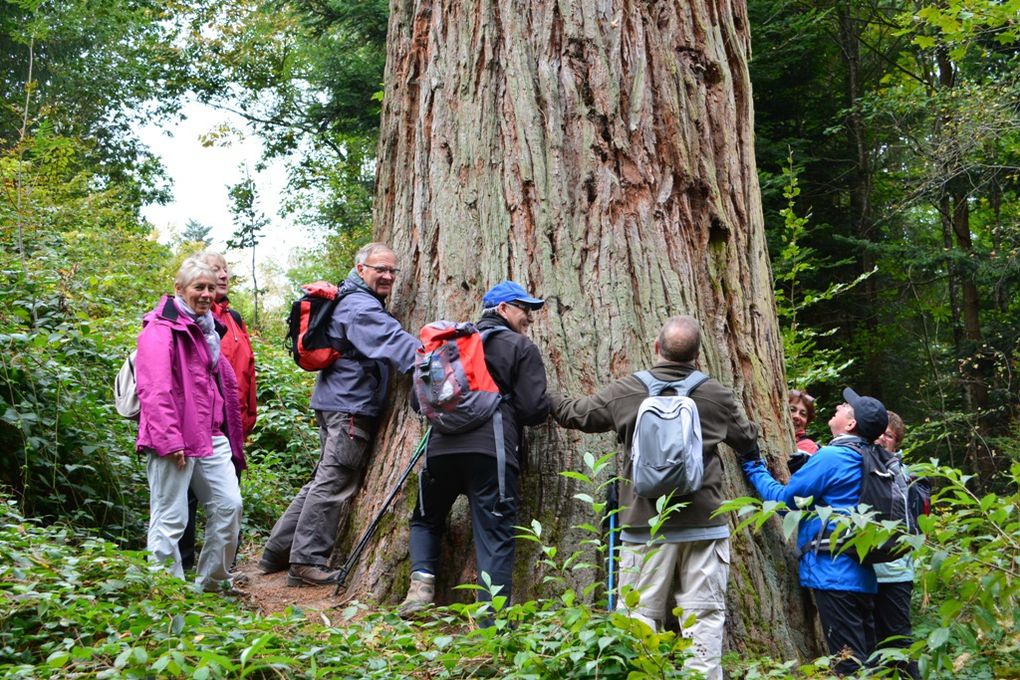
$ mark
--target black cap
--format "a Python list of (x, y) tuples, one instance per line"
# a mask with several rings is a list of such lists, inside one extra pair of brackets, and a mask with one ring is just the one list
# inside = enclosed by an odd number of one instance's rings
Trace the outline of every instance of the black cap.
[(886, 429), (888, 425), (888, 413), (884, 405), (878, 400), (872, 397), (858, 395), (852, 388), (846, 387), (843, 392), (843, 399), (854, 409), (854, 419), (856, 423), (856, 433), (870, 442), (876, 440)]

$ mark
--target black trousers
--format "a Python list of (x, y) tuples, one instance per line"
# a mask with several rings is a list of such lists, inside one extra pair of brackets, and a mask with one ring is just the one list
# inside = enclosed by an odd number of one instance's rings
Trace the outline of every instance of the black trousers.
[(874, 595), (847, 591), (812, 590), (830, 655), (841, 658), (833, 667), (837, 675), (848, 675), (856, 672), (865, 665), (875, 646), (874, 631), (872, 620), (874, 601)]
[[(503, 586), (498, 595), (510, 597), (515, 546), (514, 539), (519, 496), (517, 471), (509, 465), (506, 469), (506, 501), (499, 503), (496, 457), (480, 454), (450, 454), (428, 458), (421, 480), (419, 497), (410, 524), (410, 552), (412, 570), (436, 574), (448, 515), (456, 498), (463, 493), (467, 496), (470, 508), (479, 584), (483, 585), (481, 574), (486, 571), (493, 585)], [(479, 600), (489, 600), (489, 594), (479, 590)]]
[[(184, 532), (178, 542), (178, 547), (181, 557), (182, 568), (187, 571), (194, 568), (196, 555), (196, 524), (198, 505), (198, 499), (189, 487), (188, 496), (188, 520)], [(241, 542), (242, 531), (238, 533), (238, 555)], [(235, 470), (239, 484), (241, 480), (241, 472)], [(233, 559), (235, 566), (237, 561), (237, 553)]]
[[(896, 583), (879, 583), (878, 593), (874, 598), (874, 638), (879, 648), (908, 648), (913, 642), (911, 616), (912, 581)], [(920, 678), (919, 669), (915, 661), (893, 663), (892, 666), (900, 670), (901, 676), (906, 675), (916, 680)], [(899, 639), (886, 641), (889, 637), (899, 636)]]

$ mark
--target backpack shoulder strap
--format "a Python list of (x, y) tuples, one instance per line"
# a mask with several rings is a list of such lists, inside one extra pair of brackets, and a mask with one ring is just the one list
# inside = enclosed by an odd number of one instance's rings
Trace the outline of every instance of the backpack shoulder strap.
[(356, 288), (344, 290), (342, 285), (337, 287), (337, 293), (334, 299), (334, 302), (337, 306), (343, 300), (347, 297), (359, 291)]
[[(482, 345), (484, 350), (486, 342), (490, 337), (505, 331), (510, 331), (510, 329), (504, 326), (496, 326), (478, 332), (480, 336)], [(501, 400), (506, 403), (510, 403), (511, 395), (503, 391), (503, 388), (497, 383), (499, 389)], [(502, 428), (501, 418), (497, 409), (496, 419), (499, 420), (498, 427), (501, 432)], [(497, 426), (496, 420), (494, 420), (494, 426)], [(501, 441), (497, 436), (497, 442)], [(492, 380), (496, 381), (494, 375)], [(501, 489), (501, 499), (503, 493)], [(501, 443), (499, 446), (502, 447)]]
[(483, 343), (491, 336), (498, 333), (511, 330), (503, 326), (497, 326), (490, 328), (486, 329), (479, 332)]
[(893, 467), (892, 460), (894, 456), (878, 445), (868, 442), (860, 438), (843, 441), (839, 445), (850, 449), (858, 453), (862, 458), (862, 465), (868, 465), (886, 471)]
[(657, 396), (665, 389), (670, 386), (669, 382), (663, 381), (656, 378), (651, 372), (646, 370), (634, 373), (633, 376), (643, 383), (648, 392), (649, 396)]
[(698, 370), (694, 370), (686, 377), (678, 383), (673, 383), (675, 390), (679, 396), (687, 396), (698, 387), (709, 379), (709, 376)]
[(238, 311), (231, 308), (227, 310), (228, 312), (240, 329), (247, 331), (242, 317)]
[(703, 383), (709, 379), (709, 376), (699, 371), (695, 370), (681, 381), (663, 381), (658, 379), (649, 371), (642, 371), (632, 374), (644, 384), (649, 393), (649, 396), (657, 396), (666, 389), (672, 389), (676, 392), (677, 396), (686, 396)]

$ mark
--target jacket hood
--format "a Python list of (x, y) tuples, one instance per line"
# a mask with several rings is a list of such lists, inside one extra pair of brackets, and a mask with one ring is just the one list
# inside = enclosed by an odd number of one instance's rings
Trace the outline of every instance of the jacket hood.
[(828, 446), (844, 446), (848, 443), (858, 441), (868, 444), (873, 444), (873, 443), (858, 435), (854, 434), (843, 434), (835, 437), (829, 442)]
[[(198, 324), (186, 314), (181, 313), (176, 304), (172, 295), (164, 295), (154, 308), (143, 316), (142, 324), (143, 328), (153, 321), (157, 319), (167, 322), (172, 326), (183, 330), (190, 324)], [(214, 316), (214, 322), (217, 332), (222, 339), (228, 329)]]
[(496, 327), (503, 327), (513, 332), (515, 332), (506, 319), (497, 313), (487, 313), (480, 318), (476, 325), (479, 330), (484, 330)]
[(345, 294), (360, 292), (370, 295), (376, 299), (385, 307), (386, 301), (385, 297), (380, 296), (367, 285), (357, 272), (353, 267), (344, 281), (340, 284), (340, 293)]
[(649, 370), (654, 371), (660, 371), (666, 373), (675, 374), (679, 376), (685, 376), (692, 371), (697, 369), (694, 361), (679, 362), (666, 360), (659, 360)]

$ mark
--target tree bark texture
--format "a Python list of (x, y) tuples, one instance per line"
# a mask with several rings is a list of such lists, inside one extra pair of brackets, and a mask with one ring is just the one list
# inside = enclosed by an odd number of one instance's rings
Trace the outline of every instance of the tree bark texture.
[[(391, 309), (411, 330), (434, 318), (471, 319), (479, 316), (483, 291), (502, 278), (512, 278), (549, 301), (529, 332), (545, 358), (551, 388), (579, 395), (653, 363), (652, 343), (666, 317), (682, 313), (694, 314), (704, 327), (701, 367), (733, 389), (762, 430), (762, 445), (773, 468), (785, 470), (786, 452), (794, 450), (786, 403), (782, 358), (753, 152), (752, 103), (747, 65), (751, 45), (743, 0), (664, 2), (513, 0), (394, 0), (391, 4), (385, 95), (377, 168), (376, 235), (396, 248), (402, 272)], [(818, 643), (811, 613), (797, 584), (792, 548), (772, 522), (757, 536), (744, 531), (734, 537), (729, 596), (728, 647), (766, 651), (787, 657), (815, 654)], [(540, 520), (546, 538), (567, 555), (584, 536), (571, 526), (594, 520), (590, 507), (572, 497), (581, 489), (559, 472), (583, 469), (583, 454), (621, 450), (613, 435), (581, 436), (550, 424), (529, 430), (520, 525)], [(408, 459), (422, 428), (402, 402), (408, 387), (403, 383), (380, 433), (362, 492), (342, 536), (340, 549), (347, 548), (374, 513)], [(399, 601), (408, 583), (407, 524), (416, 491), (410, 483), (350, 582), (349, 595), (387, 602)], [(462, 508), (453, 518), (439, 583), (441, 601), (465, 598), (450, 586), (475, 580), (469, 527)], [(518, 542), (515, 600), (549, 593), (534, 545)], [(733, 451), (723, 454), (728, 497), (750, 496)], [(572, 578), (579, 589), (605, 574), (578, 572)]]

